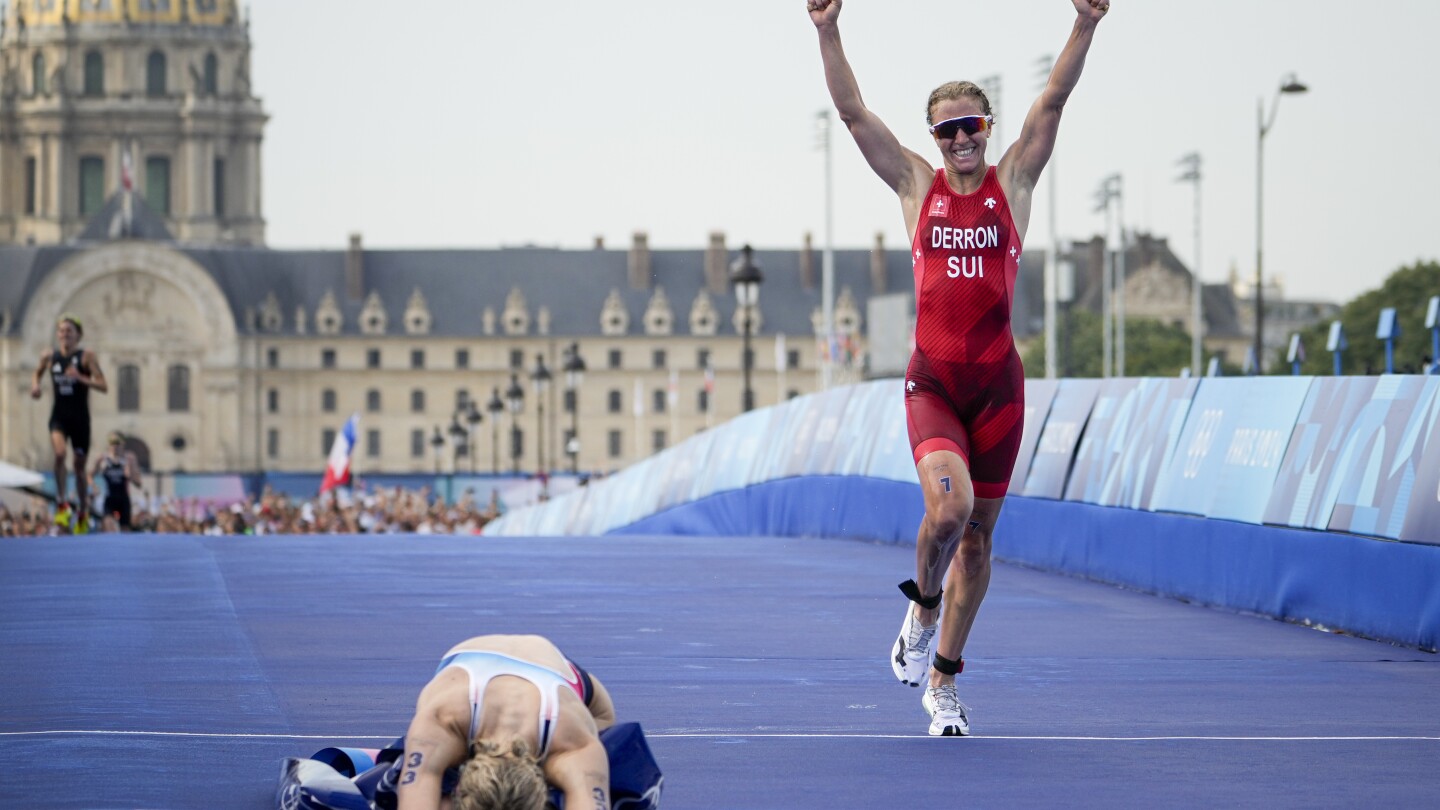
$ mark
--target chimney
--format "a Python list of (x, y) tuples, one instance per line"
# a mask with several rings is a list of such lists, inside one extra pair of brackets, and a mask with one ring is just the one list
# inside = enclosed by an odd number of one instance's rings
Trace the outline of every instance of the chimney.
[(346, 254), (345, 263), (345, 286), (347, 298), (351, 301), (359, 302), (364, 296), (364, 275), (362, 237), (360, 233), (352, 233), (349, 238), (349, 247)]
[(877, 233), (870, 259), (871, 294), (882, 294), (886, 292), (887, 265), (883, 240), (883, 233)]
[(713, 294), (724, 294), (728, 292), (728, 255), (725, 244), (725, 234), (721, 231), (715, 231), (710, 234), (708, 247), (706, 251), (704, 269), (706, 286)]
[(632, 237), (632, 245), (628, 255), (628, 279), (630, 286), (634, 289), (648, 289), (652, 278), (651, 254), (648, 245), (648, 235), (644, 232), (636, 231)]
[(594, 241), (593, 248), (596, 250), (604, 250), (605, 247), (603, 235), (598, 235), (594, 237)]
[(803, 242), (803, 246), (800, 257), (800, 282), (804, 290), (815, 290), (815, 276), (813, 242), (811, 232), (805, 232)]

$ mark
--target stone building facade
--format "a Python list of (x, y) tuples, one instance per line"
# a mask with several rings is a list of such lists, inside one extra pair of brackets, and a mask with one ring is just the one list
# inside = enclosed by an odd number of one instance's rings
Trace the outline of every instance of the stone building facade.
[(12, 0), (0, 21), (0, 241), (50, 245), (76, 237), (106, 202), (110, 191), (128, 181), (181, 241), (258, 246), (265, 241), (261, 204), (261, 145), (266, 116), (250, 85), (250, 33), (233, 0)]

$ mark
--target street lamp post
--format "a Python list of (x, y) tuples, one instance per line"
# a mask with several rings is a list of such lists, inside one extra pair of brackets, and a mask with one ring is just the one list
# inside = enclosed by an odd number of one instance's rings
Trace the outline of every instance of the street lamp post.
[(1200, 377), (1202, 358), (1202, 342), (1204, 327), (1202, 301), (1203, 286), (1200, 278), (1201, 258), (1201, 156), (1197, 151), (1180, 158), (1179, 165), (1185, 168), (1185, 172), (1178, 178), (1176, 182), (1193, 182), (1194, 186), (1194, 259), (1192, 269), (1192, 331), (1191, 374), (1196, 378)]
[(747, 244), (742, 248), (741, 257), (733, 262), (731, 268), (731, 281), (743, 322), (743, 351), (742, 362), (744, 383), (742, 410), (748, 412), (754, 408), (754, 394), (751, 383), (751, 376), (753, 361), (750, 343), (753, 329), (752, 311), (758, 306), (759, 287), (763, 279), (760, 269), (754, 264), (752, 248)]
[(452, 422), (447, 431), (451, 439), (452, 447), (452, 463), (449, 475), (447, 479), (447, 494), (446, 499), (447, 503), (454, 503), (454, 479), (458, 469), (458, 460), (461, 449), (466, 447), (468, 432), (465, 427), (460, 424), (459, 414), (452, 415)]
[(580, 354), (577, 341), (572, 343), (567, 350), (564, 368), (567, 390), (569, 394), (571, 414), (571, 432), (565, 450), (570, 457), (572, 474), (578, 474), (578, 457), (580, 449), (578, 429), (579, 396), (586, 365)]
[(531, 379), (534, 385), (537, 407), (537, 475), (545, 474), (544, 449), (544, 401), (552, 375), (545, 365), (543, 353), (536, 353), (536, 365), (531, 374)]
[(492, 391), (492, 396), (486, 407), (491, 416), (492, 424), (492, 475), (498, 474), (498, 444), (500, 413), (505, 410), (505, 405), (500, 396), (499, 386), (495, 386)]
[(468, 409), (465, 413), (465, 420), (469, 427), (467, 433), (469, 441), (467, 449), (470, 460), (470, 471), (473, 476), (477, 471), (476, 446), (475, 435), (483, 418), (474, 401), (469, 401)]
[(433, 433), (429, 441), (433, 451), (435, 475), (437, 479), (441, 472), (441, 451), (444, 445), (445, 441), (438, 425), (434, 427)]
[[(1107, 378), (1113, 374), (1124, 376), (1124, 318), (1123, 299), (1125, 236), (1123, 209), (1120, 205), (1122, 194), (1122, 177), (1118, 174), (1112, 174), (1104, 179), (1094, 195), (1097, 202), (1096, 213), (1103, 212), (1106, 218), (1103, 258), (1102, 287), (1102, 375)], [(1108, 242), (1112, 223), (1111, 202), (1116, 202), (1119, 213), (1120, 246), (1117, 253), (1112, 254)], [(1117, 257), (1119, 262), (1118, 272), (1116, 266)]]
[(518, 415), (523, 407), (524, 389), (519, 383), (517, 374), (512, 371), (510, 385), (505, 394), (511, 416), (511, 447), (510, 452), (512, 463), (512, 473), (519, 475), (520, 444), (520, 430), (518, 426)]
[(1264, 139), (1273, 125), (1280, 97), (1285, 94), (1295, 94), (1307, 92), (1309, 87), (1299, 82), (1295, 74), (1291, 73), (1284, 78), (1273, 99), (1268, 120), (1266, 116), (1263, 97), (1258, 100), (1257, 109), (1258, 128), (1257, 145), (1256, 259), (1254, 300), (1255, 304), (1255, 333), (1254, 348), (1256, 373), (1263, 373), (1264, 344), (1263, 269), (1263, 169)]

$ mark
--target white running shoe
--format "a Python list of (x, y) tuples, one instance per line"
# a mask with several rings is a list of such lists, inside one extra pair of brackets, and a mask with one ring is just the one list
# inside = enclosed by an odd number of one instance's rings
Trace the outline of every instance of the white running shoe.
[(970, 732), (968, 717), (968, 707), (959, 701), (954, 683), (927, 687), (922, 698), (922, 705), (932, 720), (929, 730), (930, 736), (967, 736)]
[(932, 654), (932, 646), (938, 623), (927, 627), (922, 626), (916, 617), (916, 612), (913, 603), (907, 605), (907, 613), (896, 641), (892, 649), (891, 660), (893, 672), (901, 682), (913, 687), (918, 687), (927, 678)]

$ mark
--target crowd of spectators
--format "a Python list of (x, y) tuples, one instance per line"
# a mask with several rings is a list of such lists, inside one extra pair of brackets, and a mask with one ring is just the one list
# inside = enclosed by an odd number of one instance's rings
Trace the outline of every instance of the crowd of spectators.
[[(133, 503), (132, 530), (141, 532), (221, 535), (404, 533), (429, 534), (475, 534), (500, 512), (498, 494), (493, 492), (487, 504), (481, 508), (472, 489), (467, 491), (453, 504), (436, 497), (428, 490), (383, 489), (349, 495), (335, 489), (312, 500), (297, 500), (267, 488), (258, 499), (251, 495), (239, 503), (221, 504), (193, 499), (147, 499)], [(27, 507), (14, 511), (0, 504), (0, 536), (10, 537), (73, 534), (76, 518), (63, 504), (59, 509), (38, 498)], [(97, 516), (91, 518), (90, 532), (121, 532), (113, 516)]]

